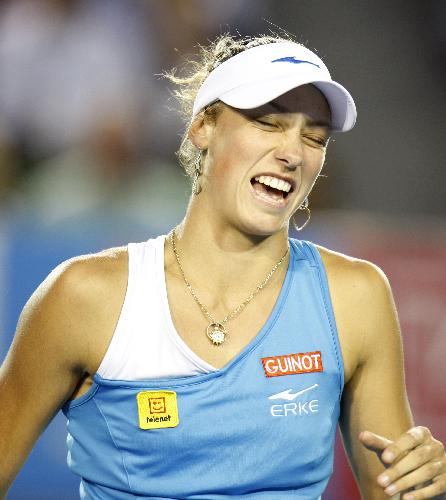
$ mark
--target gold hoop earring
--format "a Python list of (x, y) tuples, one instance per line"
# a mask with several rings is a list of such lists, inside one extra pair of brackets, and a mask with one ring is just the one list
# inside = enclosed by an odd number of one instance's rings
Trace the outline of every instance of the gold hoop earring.
[(305, 198), (305, 199), (299, 207), (298, 210), (305, 210), (307, 215), (306, 221), (300, 226), (298, 226), (294, 218), (297, 212), (294, 213), (291, 220), (292, 220), (293, 225), (297, 231), (301, 231), (302, 230), (306, 227), (309, 222), (311, 218), (311, 211), (309, 208), (309, 203), (308, 198)]
[(196, 158), (194, 164), (194, 176), (192, 186), (192, 192), (194, 195), (198, 195), (201, 191), (202, 189), (198, 181), (198, 180), (202, 173), (201, 158), (201, 150), (199, 150), (199, 153)]

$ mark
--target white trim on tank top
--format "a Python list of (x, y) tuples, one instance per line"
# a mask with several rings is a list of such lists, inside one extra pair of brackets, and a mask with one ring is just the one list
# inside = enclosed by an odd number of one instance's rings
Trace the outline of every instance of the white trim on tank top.
[(110, 344), (97, 372), (102, 378), (114, 380), (141, 380), (188, 376), (216, 371), (218, 370), (203, 360), (190, 349), (175, 329), (169, 307), (164, 266), (164, 244), (166, 236), (162, 235), (142, 243), (129, 243), (128, 248), (128, 285), (118, 322)]

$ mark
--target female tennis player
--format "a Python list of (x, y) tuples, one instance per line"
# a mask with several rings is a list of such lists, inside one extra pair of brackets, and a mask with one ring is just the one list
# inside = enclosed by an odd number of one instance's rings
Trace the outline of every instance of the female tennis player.
[(378, 499), (401, 495), (404, 500), (439, 497), (446, 491), (446, 459), (443, 445), (424, 427), (414, 427), (405, 390), (401, 341), (392, 294), (385, 276), (376, 266), (288, 236), (288, 228), (295, 214), (310, 216), (307, 198), (321, 170), (331, 134), (352, 129), (356, 119), (355, 103), (348, 91), (333, 79), (317, 54), (292, 41), (266, 36), (245, 40), (225, 36), (201, 51), (201, 59), (187, 78), (169, 77), (177, 84), (189, 124), (178, 156), (192, 180), (192, 195), (183, 221), (166, 236), (70, 260), (54, 270), (33, 295), (22, 312), (13, 344), (0, 372), (0, 490), (4, 494), (41, 432), (61, 407), (68, 418), (68, 466), (81, 477), (80, 494), (84, 499), (319, 499), (332, 473), (335, 430), (338, 423), (363, 499)]

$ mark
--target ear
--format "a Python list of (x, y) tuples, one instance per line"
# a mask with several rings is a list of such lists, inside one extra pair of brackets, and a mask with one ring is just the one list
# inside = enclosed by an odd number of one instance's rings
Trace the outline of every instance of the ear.
[(199, 113), (194, 120), (191, 125), (188, 132), (188, 136), (191, 141), (198, 149), (203, 150), (207, 150), (213, 131), (214, 127), (214, 123), (210, 120), (205, 118), (203, 113)]

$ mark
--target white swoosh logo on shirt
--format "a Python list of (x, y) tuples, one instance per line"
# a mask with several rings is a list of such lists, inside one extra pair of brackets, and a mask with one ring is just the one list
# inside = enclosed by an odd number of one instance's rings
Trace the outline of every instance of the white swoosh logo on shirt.
[(302, 394), (315, 388), (318, 387), (318, 384), (315, 384), (311, 386), (295, 393), (291, 393), (292, 389), (289, 389), (273, 395), (268, 397), (268, 399), (284, 399), (290, 401), (294, 400), (295, 399)]

